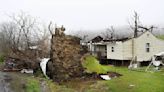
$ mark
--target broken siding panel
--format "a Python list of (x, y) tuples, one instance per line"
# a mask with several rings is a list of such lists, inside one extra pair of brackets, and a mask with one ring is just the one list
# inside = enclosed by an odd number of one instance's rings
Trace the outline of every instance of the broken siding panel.
[[(123, 53), (122, 53), (123, 48), (122, 48), (123, 46), (122, 46), (122, 42), (120, 41), (120, 42), (116, 42), (116, 43), (110, 43), (110, 44), (107, 44), (107, 59), (117, 59), (117, 60), (123, 60)], [(113, 50), (112, 50), (112, 47), (113, 47)], [(113, 50), (114, 50), (114, 51)]]

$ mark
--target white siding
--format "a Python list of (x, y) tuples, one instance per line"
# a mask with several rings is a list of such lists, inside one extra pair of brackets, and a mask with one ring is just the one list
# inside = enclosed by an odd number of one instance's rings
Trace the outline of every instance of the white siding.
[(123, 60), (131, 60), (132, 58), (132, 39), (128, 40), (124, 42), (123, 43)]
[[(151, 59), (151, 55), (152, 57), (155, 53), (156, 54), (160, 52), (163, 52), (164, 50), (164, 46), (163, 48), (164, 44), (164, 41), (162, 41), (159, 39), (158, 39), (153, 35), (149, 32), (145, 32), (143, 35), (137, 38), (136, 37), (136, 41), (137, 45), (136, 43), (136, 49), (135, 47), (136, 51), (137, 61), (146, 61)], [(146, 52), (146, 43), (150, 43), (150, 52)]]
[[(111, 43), (107, 44), (107, 59), (112, 59), (123, 60), (123, 52), (122, 54), (123, 47), (122, 49), (123, 45), (122, 47), (122, 42), (117, 42), (115, 43)], [(112, 52), (112, 47), (114, 47), (114, 52)]]
[[(131, 39), (124, 42), (122, 42), (120, 41), (112, 44), (112, 43), (107, 44), (107, 59), (111, 59), (124, 60), (130, 60), (133, 58), (131, 57), (137, 56), (137, 61), (141, 62), (142, 61), (146, 61), (150, 60), (153, 55), (161, 52), (164, 52), (164, 41), (157, 38), (148, 31), (144, 33), (140, 36), (136, 38)], [(146, 52), (146, 43), (150, 43), (150, 52)], [(111, 48), (114, 47), (115, 52), (111, 52)]]

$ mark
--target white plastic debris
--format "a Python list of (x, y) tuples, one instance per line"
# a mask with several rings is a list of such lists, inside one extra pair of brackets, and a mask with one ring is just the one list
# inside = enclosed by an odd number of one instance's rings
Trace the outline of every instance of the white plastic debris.
[(133, 87), (136, 85), (131, 84), (128, 86)]
[(132, 68), (132, 64), (131, 63), (128, 67), (128, 69), (131, 69)]
[(161, 62), (159, 61), (153, 61), (153, 65), (157, 67), (160, 66)]
[(33, 70), (31, 69), (23, 69), (22, 68), (21, 73), (24, 73), (33, 74)]
[(133, 64), (133, 68), (137, 68), (137, 64)]
[(42, 60), (41, 58), (40, 66), (44, 75), (47, 77), (46, 72), (46, 66), (49, 60), (49, 58), (43, 58)]
[(152, 56), (152, 61), (153, 65), (157, 67), (160, 66), (161, 62), (160, 61), (156, 61), (154, 56), (153, 58)]
[(128, 67), (128, 69), (135, 68), (133, 69), (137, 69), (138, 65), (136, 64), (130, 64)]
[(160, 71), (159, 68), (160, 67), (155, 67), (154, 70), (159, 71)]
[(101, 78), (105, 80), (111, 80), (111, 77), (110, 79), (109, 75), (100, 75)]

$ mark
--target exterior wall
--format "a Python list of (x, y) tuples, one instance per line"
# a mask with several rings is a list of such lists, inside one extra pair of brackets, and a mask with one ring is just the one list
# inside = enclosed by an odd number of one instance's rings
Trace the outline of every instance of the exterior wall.
[(106, 45), (96, 45), (96, 49), (95, 52), (101, 54), (101, 56), (105, 57), (107, 53), (106, 52)]
[(90, 43), (89, 46), (89, 50), (92, 54), (93, 55), (99, 57), (105, 58), (107, 56), (106, 49), (106, 45), (101, 43), (96, 44), (98, 43)]
[[(153, 55), (164, 51), (164, 46), (163, 48), (164, 44), (164, 41), (161, 40), (156, 38), (156, 37), (149, 32), (145, 32), (143, 35), (137, 38), (136, 39), (135, 44), (136, 42), (135, 46), (136, 44), (135, 51), (136, 51), (135, 56), (137, 56), (137, 61), (146, 61), (150, 60)], [(150, 52), (146, 52), (146, 43), (150, 43)]]
[(105, 52), (105, 50), (106, 46), (104, 45), (95, 45), (95, 51), (100, 51)]
[[(157, 38), (151, 33), (147, 31), (147, 32), (144, 33), (140, 36), (136, 38), (131, 39), (124, 42), (118, 42), (111, 44), (112, 43), (108, 44), (107, 45), (107, 59), (111, 59), (124, 60), (130, 60), (135, 56), (137, 56), (137, 61), (142, 62), (142, 61), (146, 61), (150, 60), (153, 55), (161, 52), (164, 52), (164, 41)], [(150, 43), (150, 52), (146, 52), (146, 43)], [(111, 48), (114, 47), (115, 51), (116, 52), (111, 52)]]
[[(122, 52), (123, 48), (123, 45), (121, 41), (120, 42), (112, 43), (107, 44), (107, 59), (112, 59), (123, 60), (123, 52), (122, 54), (123, 50)], [(114, 52), (112, 52), (112, 47), (114, 47)]]
[[(161, 52), (164, 52), (164, 41), (157, 38), (151, 33), (147, 31), (147, 32), (144, 33), (140, 36), (136, 38), (133, 38), (129, 40), (122, 42), (123, 41), (118, 41), (114, 43), (109, 43), (111, 42), (106, 43), (107, 47), (106, 46), (107, 50), (107, 59), (125, 60), (130, 60), (135, 56), (137, 57), (137, 61), (142, 62), (142, 61), (146, 61), (150, 60), (153, 55)], [(104, 52), (105, 48), (100, 46), (94, 47), (97, 45), (92, 45), (92, 50), (90, 51), (99, 51)], [(150, 52), (146, 52), (146, 43), (150, 43)], [(112, 52), (112, 47), (114, 47), (114, 52)]]
[(132, 52), (133, 54), (132, 49), (132, 39), (131, 39), (129, 40), (128, 40), (124, 42), (123, 43), (123, 60), (131, 60), (132, 58)]

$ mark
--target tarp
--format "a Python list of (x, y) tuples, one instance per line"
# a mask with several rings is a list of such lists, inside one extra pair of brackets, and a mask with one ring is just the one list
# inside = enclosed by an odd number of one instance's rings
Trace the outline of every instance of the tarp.
[(50, 58), (43, 58), (42, 60), (41, 58), (40, 66), (44, 75), (47, 77), (48, 77), (46, 74), (46, 67), (48, 62)]

